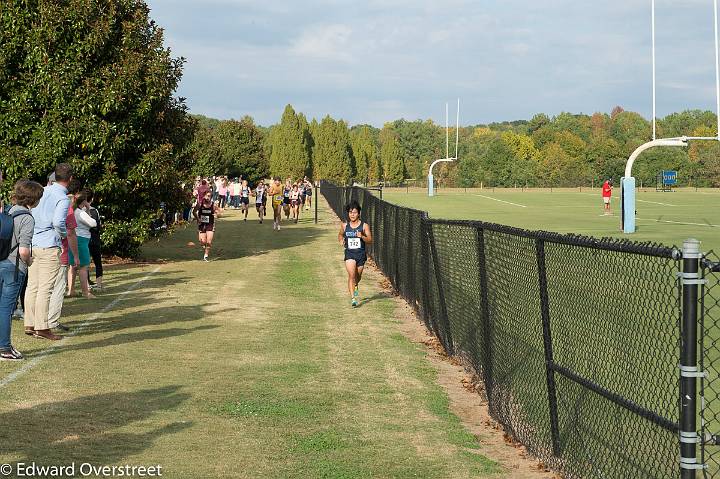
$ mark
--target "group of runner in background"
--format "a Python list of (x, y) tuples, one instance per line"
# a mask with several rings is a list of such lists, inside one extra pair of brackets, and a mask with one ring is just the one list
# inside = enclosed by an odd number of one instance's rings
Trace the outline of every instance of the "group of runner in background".
[(312, 205), (313, 183), (306, 177), (297, 181), (287, 178), (284, 185), (278, 176), (269, 181), (262, 180), (251, 186), (247, 180), (238, 177), (231, 181), (225, 175), (212, 178), (197, 178), (193, 193), (194, 203), (192, 209), (192, 217), (198, 224), (199, 239), (203, 252), (203, 259), (208, 262), (214, 236), (216, 219), (226, 208), (240, 209), (243, 221), (247, 221), (252, 203), (258, 216), (258, 221), (261, 225), (268, 213), (267, 206), (269, 200), (273, 213), (273, 229), (279, 231), (283, 213), (286, 221), (298, 222), (302, 209), (309, 210)]

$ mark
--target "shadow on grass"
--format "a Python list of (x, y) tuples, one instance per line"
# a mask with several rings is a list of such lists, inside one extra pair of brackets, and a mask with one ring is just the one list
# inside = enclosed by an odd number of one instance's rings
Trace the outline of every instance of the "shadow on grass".
[[(60, 344), (58, 347), (46, 350), (42, 352), (42, 356), (65, 353), (69, 351), (75, 351), (100, 348), (156, 340), (164, 340), (169, 338), (181, 336), (200, 331), (203, 331), (220, 328), (216, 325), (204, 325), (192, 328), (171, 328), (130, 333), (121, 333), (105, 339), (65, 345)], [(27, 356), (32, 358), (32, 355)]]
[(366, 298), (361, 298), (360, 303), (359, 301), (359, 306), (363, 306), (368, 303), (375, 301), (385, 299), (393, 297), (392, 296), (386, 293), (377, 293), (373, 295)]
[(132, 274), (122, 278), (122, 283), (108, 287), (93, 300), (87, 300), (83, 298), (66, 298), (63, 307), (63, 317), (93, 314), (100, 311), (112, 301), (121, 298), (110, 310), (116, 313), (124, 309), (125, 297), (129, 308), (157, 302), (153, 297), (153, 292), (165, 292), (169, 288), (182, 288), (191, 282), (192, 278), (188, 277), (168, 276), (174, 273), (158, 271), (146, 279), (138, 286), (133, 289), (131, 295), (125, 294), (133, 284), (137, 283), (147, 274)]
[[(211, 262), (265, 254), (274, 250), (289, 248), (308, 244), (325, 231), (315, 226), (307, 219), (302, 219), (298, 225), (283, 221), (281, 231), (274, 231), (272, 225), (272, 216), (260, 225), (257, 220), (245, 222), (238, 218), (218, 222), (211, 252)], [(164, 238), (161, 242), (150, 242), (143, 246), (141, 257), (155, 261), (197, 261), (201, 268), (203, 251), (199, 246), (197, 227), (193, 224), (185, 228), (178, 229), (169, 237)]]
[[(127, 426), (140, 421), (146, 421), (159, 412), (172, 410), (191, 397), (187, 394), (179, 392), (180, 386), (173, 386), (129, 392), (117, 392), (87, 396), (58, 402), (45, 403), (0, 414), (0, 457), (18, 457), (19, 462), (35, 462), (46, 465), (65, 465), (74, 462), (95, 462), (99, 464), (112, 464), (137, 454), (153, 446), (154, 442), (165, 435), (179, 432), (192, 426), (192, 422), (175, 422), (153, 429), (143, 425), (144, 433), (128, 432)], [(163, 458), (157, 458), (161, 465)]]
[[(80, 338), (96, 334), (103, 334), (117, 332), (130, 328), (142, 328), (150, 326), (160, 326), (172, 323), (187, 323), (206, 318), (205, 308), (215, 305), (210, 303), (188, 306), (173, 306), (143, 309), (144, 307), (153, 303), (153, 299), (149, 296), (142, 299), (134, 298), (129, 302), (131, 308), (141, 308), (141, 310), (125, 316), (114, 315), (109, 317), (102, 316), (87, 324), (75, 334), (74, 338)], [(91, 341), (65, 344), (60, 342), (55, 348), (37, 350), (36, 353), (28, 352), (27, 356), (31, 357), (36, 354), (49, 355), (64, 353), (68, 351), (81, 350), (113, 346), (151, 340), (161, 340), (217, 328), (217, 325), (204, 325), (196, 327), (182, 328), (178, 327), (146, 330), (129, 333), (119, 333), (107, 338)], [(67, 323), (72, 327), (74, 323)]]
[[(110, 317), (102, 316), (86, 325), (77, 334), (83, 336), (91, 334), (111, 332), (131, 328), (165, 325), (169, 323), (187, 323), (207, 318), (204, 308), (213, 306), (217, 303), (207, 303), (189, 306), (173, 306), (154, 308), (147, 308), (137, 312), (119, 317), (115, 316)], [(143, 308), (153, 304), (152, 298), (145, 298), (141, 300), (137, 298), (133, 298), (128, 307), (137, 308)], [(115, 313), (119, 309), (113, 309)]]

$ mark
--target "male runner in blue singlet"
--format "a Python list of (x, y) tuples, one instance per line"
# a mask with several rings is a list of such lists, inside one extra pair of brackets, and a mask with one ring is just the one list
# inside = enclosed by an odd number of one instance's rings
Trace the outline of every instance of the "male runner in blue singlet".
[(358, 306), (359, 288), (358, 286), (361, 279), (367, 257), (366, 244), (372, 243), (372, 236), (369, 224), (362, 222), (360, 216), (361, 208), (357, 201), (352, 200), (346, 207), (349, 222), (342, 222), (338, 236), (338, 240), (345, 249), (344, 261), (348, 276), (348, 288), (351, 298), (351, 305), (354, 307)]

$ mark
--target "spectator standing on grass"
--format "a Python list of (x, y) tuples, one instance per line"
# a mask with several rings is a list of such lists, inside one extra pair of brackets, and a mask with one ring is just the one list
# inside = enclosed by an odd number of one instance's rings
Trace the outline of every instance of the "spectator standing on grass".
[(217, 199), (218, 205), (220, 209), (224, 209), (226, 204), (228, 189), (227, 181), (225, 177), (220, 177), (218, 183), (218, 195)]
[(226, 189), (225, 205), (229, 205), (230, 203), (230, 198), (231, 194), (230, 185), (230, 181), (228, 177), (224, 175), (224, 182)]
[(0, 360), (9, 361), (23, 360), (22, 354), (11, 345), (11, 321), (18, 297), (28, 271), (28, 267), (32, 264), (32, 241), (35, 223), (30, 210), (37, 206), (43, 194), (43, 186), (33, 181), (21, 180), (15, 184), (13, 196), (14, 205), (8, 212), (13, 225), (12, 233), (9, 244), (9, 254), (6, 259), (0, 262)]
[(91, 257), (95, 267), (95, 283), (90, 285), (96, 290), (103, 291), (103, 276), (102, 253), (102, 242), (101, 238), (102, 228), (102, 224), (101, 217), (97, 209), (93, 206), (94, 194), (93, 190), (87, 189), (87, 199), (89, 206), (87, 212), (96, 223), (95, 227), (89, 229), (91, 236), (89, 244), (89, 249)]
[(303, 181), (303, 185), (305, 189), (306, 201), (305, 200), (306, 210), (310, 210), (312, 206), (313, 183), (305, 176)]
[(611, 213), (610, 205), (612, 193), (612, 179), (607, 179), (602, 186), (602, 195), (604, 206), (604, 215), (610, 215)]
[[(68, 282), (68, 296), (74, 296), (74, 288), (76, 276), (79, 276), (82, 294), (86, 299), (92, 299), (96, 297), (90, 292), (89, 285), (89, 267), (91, 260), (89, 245), (91, 238), (90, 228), (96, 227), (97, 223), (88, 213), (89, 206), (88, 199), (88, 190), (81, 190), (75, 197), (73, 205), (75, 216), (77, 223), (76, 233), (77, 237), (77, 253), (72, 250), (69, 253), (69, 263), (76, 266), (71, 266), (71, 271)], [(76, 257), (80, 261), (75, 261)]]
[[(28, 275), (26, 273), (23, 285), (20, 292), (20, 306), (13, 315), (13, 317), (19, 319), (23, 319), (24, 315), (25, 303), (25, 297), (27, 286), (28, 279)], [(47, 176), (47, 182), (46, 186), (52, 185), (55, 181), (55, 173), (53, 172)]]
[(68, 332), (69, 328), (60, 322), (65, 296), (67, 295), (68, 277), (70, 267), (75, 265), (69, 263), (69, 252), (73, 251), (77, 252), (78, 247), (76, 231), (77, 225), (73, 205), (74, 199), (82, 184), (78, 180), (74, 179), (68, 184), (68, 197), (70, 204), (66, 218), (66, 222), (67, 236), (61, 241), (60, 267), (52, 292), (48, 314), (48, 324), (51, 329), (56, 329), (64, 332)]
[(233, 182), (231, 183), (230, 188), (230, 206), (237, 210), (239, 205), (240, 185), (239, 179), (235, 178)]
[(67, 188), (72, 178), (72, 167), (66, 163), (59, 163), (55, 169), (55, 183), (44, 188), (44, 192), (38, 205), (31, 210), (35, 223), (32, 244), (32, 258), (28, 273), (28, 283), (25, 302), (26, 307), (24, 321), (26, 334), (52, 340), (59, 340), (63, 338), (52, 333), (48, 323), (51, 294), (60, 268), (60, 252), (62, 241), (67, 235), (66, 220), (70, 202), (67, 196)]

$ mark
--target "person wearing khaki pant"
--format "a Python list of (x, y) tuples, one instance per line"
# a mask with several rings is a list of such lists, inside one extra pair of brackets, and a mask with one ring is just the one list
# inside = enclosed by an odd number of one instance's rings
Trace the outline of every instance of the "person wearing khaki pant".
[(48, 326), (52, 329), (58, 328), (61, 324), (59, 321), (60, 319), (64, 302), (64, 297), (67, 290), (68, 265), (63, 265), (61, 260), (52, 291), (49, 305), (48, 316)]
[(28, 284), (25, 295), (25, 334), (38, 338), (50, 340), (59, 340), (63, 337), (51, 332), (49, 325), (49, 316), (51, 296), (59, 272), (62, 241), (67, 235), (66, 223), (70, 202), (67, 189), (72, 177), (72, 166), (66, 163), (60, 163), (55, 166), (55, 171), (48, 179), (48, 185), (44, 188), (42, 197), (36, 207), (31, 210), (35, 224), (32, 240), (32, 254), (33, 262), (28, 272)]
[(24, 321), (26, 329), (31, 328), (37, 331), (49, 330), (48, 318), (50, 299), (60, 267), (60, 248), (34, 248), (32, 252), (33, 262), (28, 271), (28, 283), (25, 296), (26, 306)]

